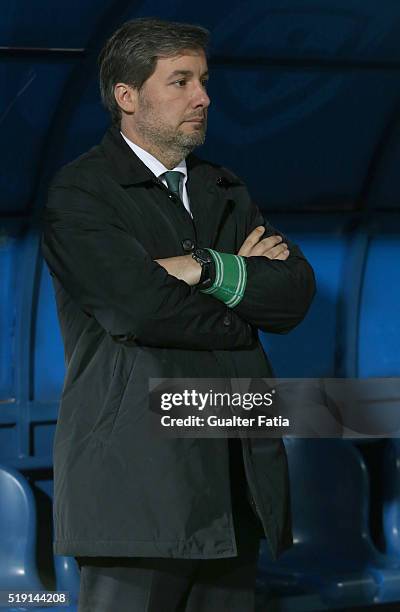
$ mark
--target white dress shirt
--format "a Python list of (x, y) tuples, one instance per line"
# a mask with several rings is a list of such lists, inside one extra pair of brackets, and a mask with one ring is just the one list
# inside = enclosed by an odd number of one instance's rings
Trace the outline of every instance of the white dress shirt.
[[(120, 133), (126, 142), (132, 150), (151, 171), (155, 176), (161, 180), (166, 187), (168, 187), (165, 177), (161, 176), (166, 172), (169, 171), (157, 158), (130, 140), (121, 132)], [(183, 180), (180, 181), (180, 196), (186, 209), (192, 217), (189, 199), (186, 187), (187, 179), (187, 168), (185, 158), (176, 166), (171, 170), (178, 171), (184, 175)]]

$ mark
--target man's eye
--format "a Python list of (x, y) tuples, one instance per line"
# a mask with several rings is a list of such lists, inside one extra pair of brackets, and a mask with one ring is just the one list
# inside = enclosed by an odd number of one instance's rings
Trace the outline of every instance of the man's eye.
[(208, 79), (206, 79), (202, 81), (202, 85), (204, 89), (205, 88), (206, 89), (208, 85)]
[(173, 83), (179, 86), (179, 87), (183, 87), (186, 83), (186, 79), (181, 79), (176, 81)]

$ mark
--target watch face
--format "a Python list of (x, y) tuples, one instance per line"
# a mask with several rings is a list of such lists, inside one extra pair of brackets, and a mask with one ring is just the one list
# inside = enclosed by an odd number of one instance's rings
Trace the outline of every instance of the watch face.
[(196, 249), (193, 253), (193, 258), (196, 259), (199, 263), (203, 265), (203, 264), (212, 263), (213, 260), (211, 254), (205, 249)]
[(196, 249), (192, 254), (192, 256), (197, 262), (201, 264), (202, 269), (200, 279), (198, 285), (199, 289), (207, 289), (213, 284), (214, 272), (214, 261), (212, 256), (210, 252), (206, 249)]

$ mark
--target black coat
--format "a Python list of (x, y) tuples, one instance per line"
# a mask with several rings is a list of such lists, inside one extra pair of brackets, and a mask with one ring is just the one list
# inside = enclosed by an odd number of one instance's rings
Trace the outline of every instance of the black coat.
[[(257, 328), (272, 332), (287, 332), (302, 320), (314, 295), (314, 273), (299, 249), (290, 243), (290, 257), (284, 262), (258, 257), (247, 258), (248, 280), (244, 300), (233, 309), (168, 274), (154, 259), (186, 254), (191, 241), (197, 245), (235, 254), (250, 231), (264, 222), (242, 182), (227, 170), (188, 155), (188, 191), (194, 220), (128, 147), (116, 128), (109, 129), (101, 144), (62, 169), (53, 180), (45, 213), (43, 252), (54, 278), (57, 306), (64, 341), (67, 371), (54, 442), (54, 553), (85, 556), (133, 556), (210, 558), (236, 556), (236, 545), (232, 519), (227, 438), (167, 438), (153, 435), (152, 421), (155, 417), (148, 408), (148, 378), (271, 377), (272, 372), (257, 336)], [(291, 544), (287, 462), (281, 439), (242, 439), (247, 479), (274, 557)]]

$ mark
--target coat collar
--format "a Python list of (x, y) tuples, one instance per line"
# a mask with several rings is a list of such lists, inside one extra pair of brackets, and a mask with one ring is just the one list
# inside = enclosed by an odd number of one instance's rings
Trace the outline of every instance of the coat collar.
[(113, 126), (108, 129), (101, 142), (101, 147), (107, 160), (113, 178), (122, 186), (127, 186), (154, 180), (154, 175), (150, 170), (132, 150), (122, 137), (118, 128)]
[[(101, 146), (106, 157), (111, 171), (114, 178), (120, 185), (126, 186), (153, 180), (155, 176), (150, 170), (133, 151), (122, 137), (118, 128), (113, 126), (108, 129), (101, 142)], [(193, 174), (194, 183), (196, 178), (207, 182), (214, 180), (210, 176), (211, 165), (191, 154), (186, 158), (188, 173)]]
[[(204, 161), (190, 153), (186, 159), (188, 171), (188, 179), (187, 186), (193, 218), (199, 238), (199, 246), (212, 248), (216, 239), (220, 225), (227, 211), (228, 200), (226, 196), (227, 187), (242, 183), (221, 167)], [(101, 147), (107, 159), (108, 166), (114, 179), (122, 186), (127, 186), (156, 181), (154, 175), (132, 150), (122, 137), (117, 127), (110, 127), (104, 136), (101, 143)]]

